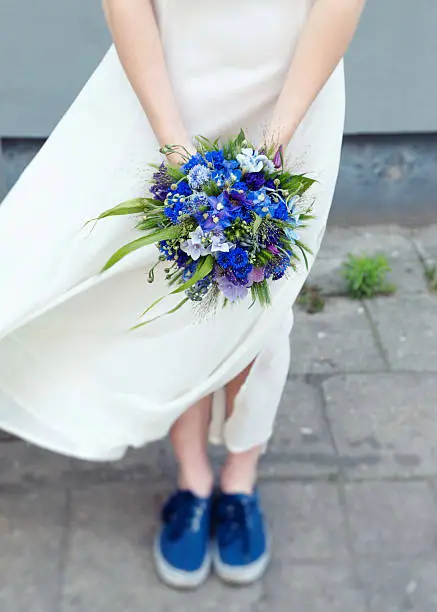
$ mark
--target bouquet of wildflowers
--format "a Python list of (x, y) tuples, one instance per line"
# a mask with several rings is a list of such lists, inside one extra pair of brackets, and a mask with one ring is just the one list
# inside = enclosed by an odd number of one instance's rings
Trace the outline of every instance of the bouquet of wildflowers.
[[(246, 139), (243, 131), (236, 137), (222, 144), (218, 139), (213, 142), (202, 137), (197, 137), (197, 154), (191, 155), (178, 147), (167, 146), (161, 150), (166, 154), (178, 151), (184, 163), (180, 167), (164, 162), (155, 168), (149, 187), (150, 197), (140, 197), (121, 204), (101, 214), (99, 218), (126, 214), (141, 215), (136, 226), (142, 236), (118, 250), (104, 266), (105, 271), (135, 250), (155, 243), (159, 252), (156, 263), (148, 272), (148, 281), (153, 283), (156, 266), (163, 262), (171, 294), (183, 294), (181, 301), (166, 314), (174, 312), (188, 301), (201, 303), (207, 312), (218, 306), (244, 299), (250, 293), (253, 301), (265, 306), (270, 303), (269, 285), (295, 269), (300, 256), (307, 262), (306, 254), (310, 250), (300, 241), (298, 230), (312, 217), (310, 208), (299, 207), (299, 200), (314, 181), (303, 175), (293, 174), (285, 168), (281, 148), (257, 151)], [(144, 315), (166, 296), (163, 296), (148, 307)]]

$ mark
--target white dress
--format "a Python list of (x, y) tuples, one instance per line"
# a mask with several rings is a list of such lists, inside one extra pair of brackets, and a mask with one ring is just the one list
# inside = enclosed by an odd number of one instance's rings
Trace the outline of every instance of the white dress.
[[(190, 306), (134, 333), (128, 331), (145, 307), (161, 295), (165, 286), (161, 278), (151, 285), (145, 283), (145, 269), (157, 259), (155, 246), (135, 252), (102, 276), (98, 271), (115, 249), (135, 235), (128, 217), (104, 220), (91, 232), (82, 225), (108, 207), (143, 193), (150, 162), (160, 159), (156, 139), (120, 64), (115, 48), (111, 48), (36, 158), (25, 171), (0, 208), (0, 427), (48, 449), (85, 459), (112, 460), (122, 457), (128, 446), (137, 447), (166, 435), (175, 419), (196, 400), (215, 391), (210, 439), (238, 452), (269, 440), (289, 365), (289, 334), (292, 324), (292, 306), (307, 275), (306, 267), (273, 285), (273, 306), (266, 310), (243, 303), (224, 310), (205, 322), (196, 319)], [(312, 0), (155, 0), (155, 6), (172, 81), (189, 133), (210, 137), (235, 133), (242, 127), (258, 143), (287, 73), (298, 36), (311, 8)], [(344, 117), (343, 65), (339, 65), (310, 109), (286, 153), (290, 163), (318, 180), (311, 190), (317, 219), (304, 231), (303, 240), (317, 253), (324, 232), (338, 172)], [(236, 401), (233, 417), (224, 420), (223, 386), (256, 357), (255, 364)]]

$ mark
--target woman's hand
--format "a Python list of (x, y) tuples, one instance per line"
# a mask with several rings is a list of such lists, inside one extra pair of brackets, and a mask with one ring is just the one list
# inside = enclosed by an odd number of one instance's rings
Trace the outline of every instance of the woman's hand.
[(196, 150), (192, 143), (187, 143), (185, 144), (169, 145), (165, 145), (160, 149), (166, 158), (168, 162), (172, 165), (179, 166), (183, 165), (190, 157), (196, 153)]

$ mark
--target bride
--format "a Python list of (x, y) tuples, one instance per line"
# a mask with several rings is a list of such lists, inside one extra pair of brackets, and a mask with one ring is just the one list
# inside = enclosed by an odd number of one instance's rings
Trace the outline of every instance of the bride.
[[(0, 427), (50, 450), (85, 459), (105, 461), (121, 458), (128, 447), (137, 447), (170, 434), (179, 467), (177, 490), (164, 506), (154, 553), (158, 573), (170, 586), (198, 587), (213, 568), (223, 580), (247, 584), (264, 574), (270, 555), (269, 540), (256, 486), (257, 462), (270, 436), (288, 369), (292, 306), (308, 272), (302, 267), (287, 280), (274, 282), (272, 307), (263, 311), (244, 302), (219, 312), (213, 320), (198, 322), (189, 306), (135, 333), (127, 332), (144, 307), (162, 293), (162, 279), (149, 286), (144, 281), (145, 270), (156, 257), (154, 246), (135, 252), (105, 274), (99, 272), (112, 252), (133, 237), (129, 219), (103, 220), (91, 234), (83, 225), (103, 210), (143, 193), (149, 162), (159, 161), (159, 145), (178, 144), (192, 151), (194, 135), (213, 137), (235, 134), (242, 128), (261, 148), (266, 140), (286, 149), (288, 163), (318, 180), (311, 189), (316, 217), (302, 237), (316, 255), (324, 233), (338, 171), (344, 119), (343, 56), (354, 33), (365, 0), (154, 0), (104, 0), (104, 11), (115, 42), (56, 129), (0, 207)], [(207, 454), (207, 434), (212, 442), (225, 444), (228, 453), (213, 500), (213, 475)]]

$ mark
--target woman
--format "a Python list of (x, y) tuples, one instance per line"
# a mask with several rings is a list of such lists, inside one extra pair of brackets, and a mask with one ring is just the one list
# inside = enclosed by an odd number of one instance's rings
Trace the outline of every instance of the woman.
[[(121, 458), (128, 446), (137, 447), (170, 433), (179, 466), (178, 489), (163, 508), (162, 525), (154, 551), (158, 574), (171, 586), (195, 587), (207, 579), (213, 558), (215, 571), (226, 581), (248, 583), (262, 576), (269, 560), (269, 543), (256, 486), (257, 461), (269, 438), (288, 369), (291, 307), (307, 274), (303, 266), (288, 279), (274, 283), (272, 308), (263, 311), (243, 303), (220, 312), (213, 321), (195, 322), (189, 306), (135, 333), (126, 333), (144, 306), (162, 293), (162, 280), (149, 287), (144, 282), (144, 269), (157, 257), (153, 247), (136, 252), (103, 276), (98, 273), (110, 254), (131, 236), (129, 220), (102, 221), (91, 234), (83, 229), (84, 222), (122, 200), (139, 195), (144, 187), (144, 167), (158, 157), (159, 145), (180, 144), (193, 151), (193, 135), (224, 136), (245, 129), (252, 141), (286, 146), (288, 160), (318, 180), (312, 188), (316, 219), (305, 231), (304, 240), (315, 254), (320, 246), (337, 178), (344, 116), (343, 55), (353, 35), (365, 0), (210, 0), (104, 0), (104, 9), (115, 43), (62, 121), (0, 208), (0, 267), (3, 296), (0, 305), (0, 427), (49, 449), (85, 459), (105, 460)], [(213, 475), (207, 456), (207, 430), (212, 441), (225, 443), (229, 452), (220, 479), (220, 493), (212, 504)]]

